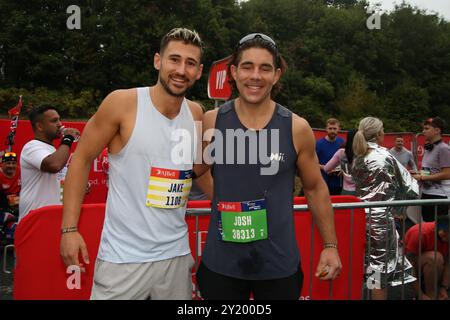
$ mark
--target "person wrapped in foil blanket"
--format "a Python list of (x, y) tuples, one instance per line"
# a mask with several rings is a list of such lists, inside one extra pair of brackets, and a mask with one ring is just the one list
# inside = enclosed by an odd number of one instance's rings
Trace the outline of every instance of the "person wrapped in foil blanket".
[[(381, 120), (369, 116), (361, 121), (359, 131), (364, 137), (366, 146), (365, 153), (357, 148), (358, 141), (354, 143), (355, 158), (353, 164), (352, 172), (356, 187), (356, 195), (364, 201), (381, 201), (410, 200), (419, 198), (419, 187), (417, 182), (405, 168), (391, 155), (387, 149), (380, 146), (383, 141), (384, 134)], [(404, 211), (404, 207), (380, 207), (366, 210), (366, 224), (367, 236), (365, 265), (366, 269), (366, 274), (374, 284), (374, 288), (383, 289), (388, 285), (393, 286), (411, 282), (416, 280), (412, 275), (412, 266), (399, 249), (399, 236), (395, 228), (394, 216)], [(381, 123), (381, 131), (369, 132), (374, 123), (379, 124), (375, 119)]]

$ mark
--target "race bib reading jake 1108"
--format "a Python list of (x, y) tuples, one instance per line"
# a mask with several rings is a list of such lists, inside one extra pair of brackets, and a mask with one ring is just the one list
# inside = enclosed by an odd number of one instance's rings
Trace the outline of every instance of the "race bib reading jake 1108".
[(218, 202), (218, 209), (220, 217), (221, 231), (223, 241), (242, 243), (246, 243), (260, 240), (267, 239), (268, 235), (267, 228), (267, 216), (265, 200), (261, 198), (260, 200), (237, 202)]
[(172, 209), (178, 208), (184, 206), (188, 198), (192, 183), (192, 170), (187, 170), (183, 171), (152, 167), (150, 172), (149, 183), (146, 201), (146, 206), (159, 208)]

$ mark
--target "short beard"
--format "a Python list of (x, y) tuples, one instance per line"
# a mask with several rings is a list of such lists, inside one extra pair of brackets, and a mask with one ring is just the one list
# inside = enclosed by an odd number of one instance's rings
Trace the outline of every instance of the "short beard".
[(184, 91), (180, 93), (176, 93), (172, 91), (166, 81), (160, 77), (159, 76), (159, 81), (166, 92), (170, 95), (174, 97), (184, 97), (189, 89), (191, 88), (189, 87)]

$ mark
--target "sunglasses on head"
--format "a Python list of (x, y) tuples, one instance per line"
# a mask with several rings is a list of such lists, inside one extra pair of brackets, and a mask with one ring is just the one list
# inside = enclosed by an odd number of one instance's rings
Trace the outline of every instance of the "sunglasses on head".
[(6, 152), (4, 155), (4, 157), (16, 157), (16, 153), (12, 152)]
[(253, 40), (257, 38), (260, 38), (268, 42), (276, 48), (277, 48), (277, 46), (274, 40), (268, 36), (264, 34), (260, 33), (252, 33), (245, 36), (240, 40), (238, 44), (238, 48), (247, 42)]

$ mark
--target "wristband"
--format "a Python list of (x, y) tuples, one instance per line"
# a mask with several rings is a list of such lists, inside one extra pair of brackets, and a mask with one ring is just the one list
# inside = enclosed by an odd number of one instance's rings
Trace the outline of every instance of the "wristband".
[(333, 248), (337, 249), (337, 244), (335, 243), (324, 243), (324, 249), (329, 248)]
[(73, 232), (77, 232), (78, 230), (78, 228), (76, 227), (70, 227), (68, 228), (62, 228), (61, 230), (61, 234)]
[(70, 148), (72, 145), (75, 139), (72, 135), (67, 135), (63, 136), (63, 137), (61, 141), (61, 145), (63, 144), (68, 146)]

